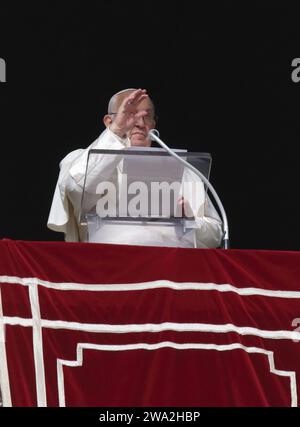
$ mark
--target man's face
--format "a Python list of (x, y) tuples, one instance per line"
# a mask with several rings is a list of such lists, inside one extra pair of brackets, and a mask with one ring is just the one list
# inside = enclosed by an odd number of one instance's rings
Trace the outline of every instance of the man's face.
[(129, 131), (128, 136), (130, 140), (132, 146), (151, 146), (151, 141), (148, 137), (148, 132), (155, 127), (155, 123), (153, 106), (151, 100), (148, 98), (146, 98), (138, 105), (137, 110), (138, 112), (142, 111), (148, 113), (144, 116), (139, 118), (135, 123), (134, 127)]

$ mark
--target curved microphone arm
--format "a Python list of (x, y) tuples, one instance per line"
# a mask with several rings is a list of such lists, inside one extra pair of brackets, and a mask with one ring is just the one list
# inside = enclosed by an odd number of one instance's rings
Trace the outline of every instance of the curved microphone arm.
[(151, 129), (148, 134), (150, 139), (157, 142), (161, 146), (172, 156), (178, 160), (191, 170), (204, 181), (204, 182), (208, 187), (212, 194), (220, 210), (222, 218), (223, 224), (223, 245), (224, 249), (229, 249), (229, 230), (226, 212), (220, 199), (218, 195), (212, 185), (204, 175), (197, 169), (192, 165), (183, 159), (179, 156), (164, 143), (159, 137), (159, 132), (155, 129)]

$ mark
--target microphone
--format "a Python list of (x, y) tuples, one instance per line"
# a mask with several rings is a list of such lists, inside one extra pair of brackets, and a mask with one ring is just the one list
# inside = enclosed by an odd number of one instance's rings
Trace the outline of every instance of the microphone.
[(223, 245), (224, 249), (229, 249), (229, 229), (227, 217), (225, 210), (221, 201), (217, 193), (212, 185), (206, 177), (197, 169), (192, 165), (183, 159), (179, 156), (162, 141), (159, 137), (159, 132), (155, 129), (151, 129), (148, 134), (148, 136), (151, 140), (156, 142), (163, 148), (172, 156), (182, 163), (188, 168), (194, 172), (207, 186), (211, 192), (220, 210), (222, 218), (223, 224)]
[(155, 136), (159, 138), (160, 134), (158, 130), (156, 129), (151, 129), (148, 134), (148, 138), (149, 137), (151, 141), (156, 141)]

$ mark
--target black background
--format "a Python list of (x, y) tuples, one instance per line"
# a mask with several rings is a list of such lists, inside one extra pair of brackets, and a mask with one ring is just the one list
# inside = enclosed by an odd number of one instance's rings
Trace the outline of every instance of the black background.
[(62, 240), (63, 236), (45, 228), (58, 173), (58, 163), (69, 151), (89, 145), (103, 130), (102, 118), (112, 93), (127, 87), (145, 87), (156, 104), (159, 121), (157, 126), (164, 141), (172, 147), (212, 153), (213, 161), (211, 180), (224, 204), (229, 221), (232, 248), (298, 250), (300, 245), (298, 196), (299, 168), (297, 150), (299, 142), (299, 103), (300, 85), (291, 80), (292, 60), (300, 56), (299, 8), (279, 6), (271, 2), (253, 2), (248, 6), (242, 2), (208, 2), (189, 1), (132, 1), (100, 0), (96, 2), (75, 0), (68, 1), (49, 1), (14, 3), (0, 2), (0, 56), (7, 62), (7, 83), (0, 83), (1, 194), (0, 238), (35, 240)]

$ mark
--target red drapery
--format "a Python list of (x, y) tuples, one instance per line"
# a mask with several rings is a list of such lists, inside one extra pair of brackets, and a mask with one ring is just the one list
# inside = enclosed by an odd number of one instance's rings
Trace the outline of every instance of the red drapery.
[(298, 406), (300, 387), (300, 252), (241, 250), (213, 250), (147, 247), (116, 245), (19, 241), (1, 240), (0, 245), (0, 277), (2, 309), (0, 305), (0, 379), (4, 404), (16, 406), (270, 406)]

